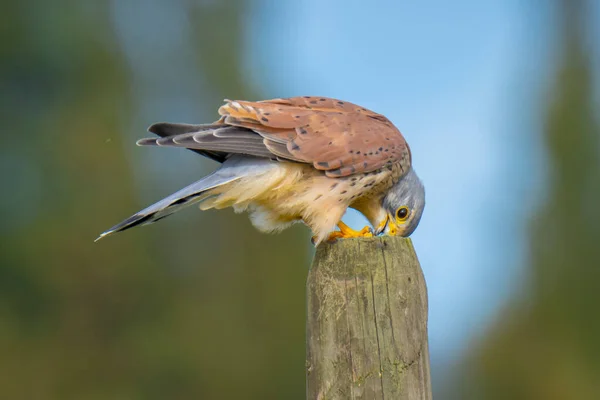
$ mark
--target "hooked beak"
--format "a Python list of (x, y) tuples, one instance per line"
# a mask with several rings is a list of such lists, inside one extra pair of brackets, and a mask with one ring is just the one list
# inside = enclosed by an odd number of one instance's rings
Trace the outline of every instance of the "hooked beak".
[(389, 215), (386, 215), (386, 217), (376, 228), (374, 232), (376, 236), (377, 235), (384, 233), (391, 236), (395, 236), (399, 234), (399, 230), (398, 227)]

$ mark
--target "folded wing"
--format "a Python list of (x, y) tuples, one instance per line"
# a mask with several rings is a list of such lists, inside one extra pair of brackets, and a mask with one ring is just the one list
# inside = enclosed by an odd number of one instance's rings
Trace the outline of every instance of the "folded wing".
[(404, 159), (410, 163), (410, 151), (400, 131), (385, 117), (354, 104), (334, 99), (307, 96), (284, 99), (277, 99), (258, 102), (228, 101), (218, 110), (222, 118), (214, 124), (204, 125), (194, 125), (161, 123), (151, 126), (148, 130), (162, 137), (139, 140), (138, 145), (152, 145), (182, 147), (193, 150), (221, 162), (231, 154), (243, 154), (266, 158), (309, 163), (332, 178), (373, 171)]

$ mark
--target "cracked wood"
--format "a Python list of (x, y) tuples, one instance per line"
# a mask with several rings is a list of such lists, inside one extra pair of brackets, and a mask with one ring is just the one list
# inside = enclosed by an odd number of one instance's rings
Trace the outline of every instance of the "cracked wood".
[(376, 238), (346, 239), (332, 244), (323, 242), (318, 248), (307, 280), (307, 399), (316, 400), (351, 399), (407, 399), (431, 400), (431, 390), (427, 336), (427, 295), (425, 281), (410, 239), (398, 237), (374, 237)]

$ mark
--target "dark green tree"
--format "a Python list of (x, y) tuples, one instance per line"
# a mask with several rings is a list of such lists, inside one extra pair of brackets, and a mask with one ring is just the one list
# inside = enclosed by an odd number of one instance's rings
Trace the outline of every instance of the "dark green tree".
[[(0, 239), (0, 399), (227, 399), (304, 398), (304, 286), (310, 247), (307, 232), (298, 227), (280, 236), (265, 236), (252, 229), (246, 217), (228, 212), (194, 214), (198, 223), (160, 224), (92, 243), (100, 231), (140, 208), (130, 164), (136, 161), (123, 142), (123, 131), (138, 100), (129, 90), (131, 78), (110, 18), (110, 2), (67, 0), (52, 1), (28, 0), (4, 3), (0, 19), (0, 115), (3, 125), (0, 137), (0, 163), (3, 167)], [(198, 75), (211, 84), (204, 103), (196, 108), (211, 107), (202, 118), (218, 107), (223, 97), (258, 98), (245, 82), (242, 43), (246, 2), (230, 0), (217, 4), (187, 5), (193, 28)], [(198, 175), (206, 173), (199, 159)]]
[(587, 38), (587, 11), (590, 4), (584, 0), (559, 0), (558, 67), (550, 95), (543, 138), (547, 154), (548, 190), (541, 206), (532, 219), (530, 227), (530, 255), (529, 282), (523, 296), (517, 299), (501, 314), (483, 342), (471, 351), (464, 363), (456, 398), (467, 399), (600, 399), (600, 320), (597, 307), (600, 302), (600, 198), (600, 131), (593, 96), (593, 75)]

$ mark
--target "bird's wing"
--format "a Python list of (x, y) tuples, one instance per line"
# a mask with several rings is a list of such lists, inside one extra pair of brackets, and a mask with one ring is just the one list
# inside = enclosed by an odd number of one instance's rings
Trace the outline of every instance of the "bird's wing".
[(230, 101), (219, 109), (219, 113), (224, 117), (223, 122), (229, 125), (243, 127), (257, 131), (267, 140), (267, 146), (272, 142), (284, 144), (287, 151), (294, 159), (313, 164), (316, 169), (325, 171), (328, 176), (337, 177), (373, 171), (410, 156), (407, 144), (400, 132), (386, 117), (351, 103), (329, 98), (305, 96), (286, 99), (277, 99), (258, 102)]
[[(209, 130), (214, 127), (214, 124), (201, 125), (193, 124), (160, 123), (152, 125), (148, 130), (162, 138), (165, 137), (181, 135), (195, 132), (199, 132)], [(198, 149), (190, 149), (190, 150), (221, 163), (225, 161), (229, 153), (223, 152)], [(142, 140), (138, 142), (150, 142), (149, 144), (157, 145), (157, 139), (153, 138), (151, 139)]]
[(406, 158), (410, 161), (410, 152), (407, 144), (400, 132), (386, 117), (351, 103), (329, 98), (304, 96), (285, 99), (276, 99), (257, 102), (239, 101), (228, 101), (218, 110), (222, 118), (213, 125), (156, 124), (150, 127), (150, 131), (165, 137), (158, 139), (143, 139), (137, 144), (150, 145), (177, 146), (217, 154), (237, 153), (309, 163), (332, 178), (373, 171)]
[[(263, 138), (258, 134), (248, 129), (220, 124), (212, 124), (210, 125), (196, 125), (194, 130), (190, 132), (164, 136), (159, 138), (147, 138), (138, 140), (137, 145), (153, 145), (175, 147), (181, 147), (197, 151), (206, 152), (225, 155), (230, 154), (240, 154), (251, 155), (264, 158), (274, 158), (273, 153), (269, 151), (263, 142)], [(163, 123), (158, 123), (150, 126), (149, 131), (154, 133), (159, 132), (169, 132), (176, 131), (181, 124)]]

